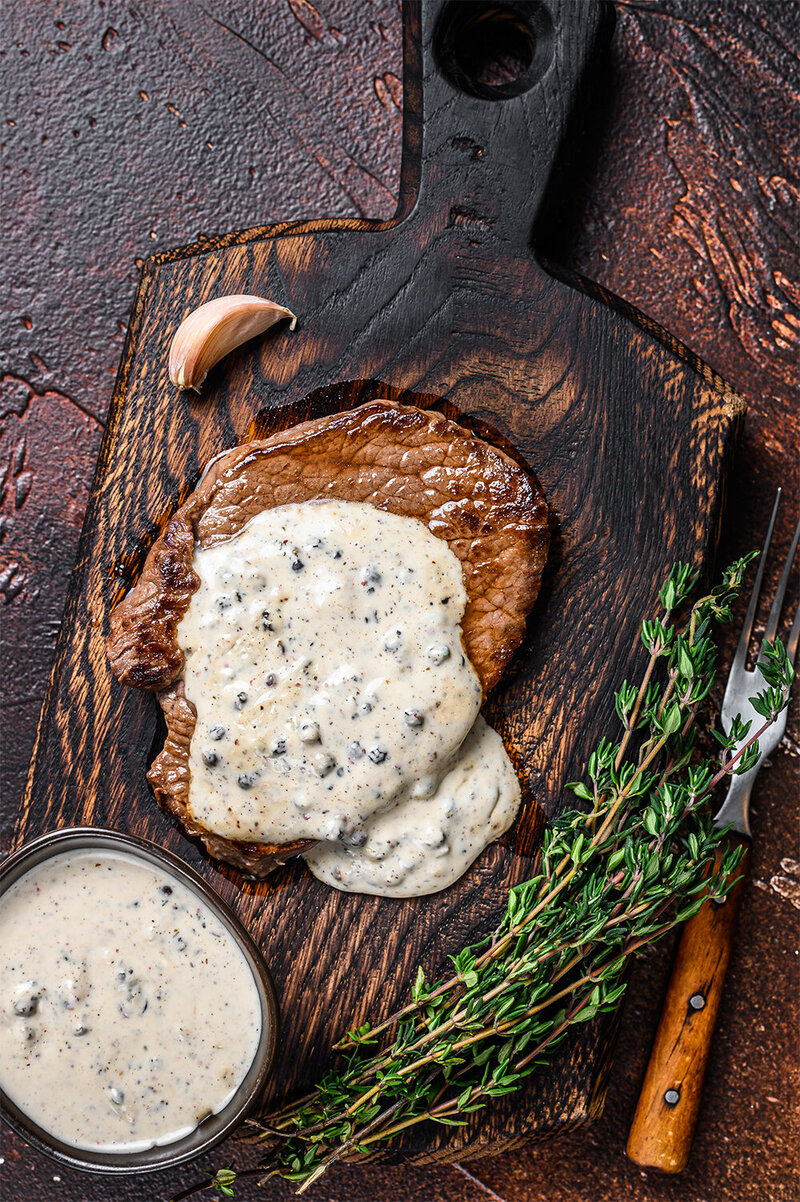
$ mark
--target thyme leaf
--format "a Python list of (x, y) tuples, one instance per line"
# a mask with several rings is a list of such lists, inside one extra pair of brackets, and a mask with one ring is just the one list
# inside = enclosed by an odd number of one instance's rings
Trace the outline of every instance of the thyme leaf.
[[(724, 832), (714, 828), (709, 800), (719, 782), (755, 762), (758, 738), (788, 703), (794, 672), (779, 639), (762, 650), (762, 671), (766, 687), (753, 704), (766, 723), (752, 734), (738, 721), (728, 736), (716, 734), (722, 746), (718, 758), (699, 752), (696, 720), (715, 680), (717, 653), (711, 634), (714, 625), (728, 620), (752, 554), (728, 567), (719, 585), (695, 602), (683, 622), (675, 621), (696, 585), (697, 575), (688, 565), (676, 564), (659, 594), (660, 614), (642, 623), (641, 640), (649, 656), (639, 686), (624, 681), (613, 700), (621, 730), (617, 741), (601, 740), (588, 760), (584, 779), (569, 786), (581, 807), (566, 809), (547, 826), (535, 876), (510, 890), (505, 914), (491, 936), (451, 957), (452, 968), (442, 979), (429, 981), (420, 967), (407, 1005), (374, 1027), (365, 1023), (339, 1040), (340, 1063), (305, 1097), (250, 1124), (250, 1138), (266, 1145), (260, 1173), (294, 1182), (301, 1194), (337, 1160), (357, 1160), (421, 1122), (460, 1126), (495, 1098), (518, 1091), (530, 1075), (549, 1063), (574, 1026), (616, 1009), (625, 991), (629, 959), (697, 912), (708, 894), (721, 899), (732, 886), (742, 849), (725, 844)], [(222, 1169), (211, 1183), (226, 1194), (233, 1191), (234, 1172)], [(736, 754), (733, 746), (747, 734), (749, 742)]]

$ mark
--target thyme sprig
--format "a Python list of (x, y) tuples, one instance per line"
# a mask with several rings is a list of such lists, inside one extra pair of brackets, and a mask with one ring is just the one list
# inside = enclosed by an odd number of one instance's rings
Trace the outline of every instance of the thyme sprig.
[[(707, 893), (720, 900), (731, 886), (741, 851), (714, 828), (708, 800), (725, 776), (746, 771), (758, 757), (758, 738), (788, 703), (794, 673), (780, 640), (764, 648), (760, 665), (766, 687), (752, 703), (765, 722), (754, 734), (738, 719), (727, 735), (717, 734), (723, 749), (717, 760), (698, 752), (696, 718), (714, 682), (717, 655), (711, 632), (716, 623), (728, 621), (751, 555), (728, 567), (719, 585), (695, 602), (683, 624), (674, 620), (696, 585), (697, 575), (688, 565), (675, 565), (659, 595), (661, 614), (642, 624), (641, 638), (649, 657), (639, 686), (624, 681), (613, 700), (622, 731), (617, 742), (603, 738), (588, 761), (584, 780), (569, 786), (583, 807), (562, 812), (546, 829), (536, 875), (510, 890), (506, 913), (493, 935), (452, 957), (452, 970), (445, 979), (430, 982), (419, 968), (409, 1003), (376, 1026), (362, 1025), (336, 1044), (344, 1059), (306, 1096), (251, 1124), (251, 1138), (269, 1145), (259, 1173), (293, 1180), (301, 1194), (336, 1161), (357, 1159), (421, 1122), (462, 1125), (493, 1098), (518, 1091), (530, 1075), (550, 1062), (573, 1026), (615, 1009), (625, 990), (629, 958), (698, 911)], [(232, 1192), (236, 1171), (227, 1168), (213, 1183)]]

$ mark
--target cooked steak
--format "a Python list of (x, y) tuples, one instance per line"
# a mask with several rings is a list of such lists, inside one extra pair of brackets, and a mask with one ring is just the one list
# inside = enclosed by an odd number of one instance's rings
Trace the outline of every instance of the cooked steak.
[(212, 854), (260, 876), (307, 846), (306, 841), (279, 847), (237, 842), (212, 834), (194, 821), (190, 811), (188, 751), (196, 715), (182, 688), (183, 657), (176, 631), (200, 582), (191, 565), (195, 544), (203, 549), (232, 537), (258, 512), (278, 506), (317, 500), (359, 501), (424, 522), (434, 534), (446, 541), (462, 564), (468, 601), (462, 624), (464, 646), (485, 692), (494, 687), (524, 634), (526, 619), (535, 602), (548, 550), (548, 509), (537, 482), (504, 453), (437, 413), (377, 399), (356, 409), (305, 423), (267, 439), (238, 446), (214, 460), (194, 493), (174, 515), (150, 551), (139, 581), (112, 613), (108, 652), (114, 673), (126, 684), (157, 692), (167, 723), (167, 741), (148, 774), (159, 802), (204, 842)]

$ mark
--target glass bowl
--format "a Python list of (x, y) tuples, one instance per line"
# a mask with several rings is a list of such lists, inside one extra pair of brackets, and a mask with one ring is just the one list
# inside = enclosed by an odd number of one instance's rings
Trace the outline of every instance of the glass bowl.
[(232, 1133), (256, 1105), (273, 1066), (279, 1035), (279, 1011), (272, 977), (258, 948), (231, 909), (207, 883), (175, 855), (139, 837), (99, 828), (75, 827), (48, 833), (23, 846), (0, 865), (0, 896), (25, 873), (54, 856), (82, 850), (101, 850), (123, 852), (150, 863), (197, 894), (223, 924), (243, 954), (252, 973), (261, 1006), (261, 1036), (252, 1064), (232, 1098), (220, 1111), (203, 1119), (191, 1132), (171, 1142), (132, 1151), (98, 1151), (75, 1147), (51, 1135), (0, 1090), (0, 1117), (28, 1143), (57, 1161), (84, 1171), (105, 1174), (142, 1173), (169, 1169), (209, 1151)]

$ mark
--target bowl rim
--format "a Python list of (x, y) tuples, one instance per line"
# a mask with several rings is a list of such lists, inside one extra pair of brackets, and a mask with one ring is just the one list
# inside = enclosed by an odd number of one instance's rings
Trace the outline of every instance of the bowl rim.
[(133, 1152), (103, 1152), (75, 1147), (50, 1134), (25, 1112), (0, 1087), (0, 1118), (27, 1143), (59, 1163), (87, 1173), (118, 1176), (163, 1171), (185, 1163), (205, 1153), (231, 1135), (257, 1103), (274, 1066), (280, 1034), (280, 1014), (274, 982), (261, 951), (229, 904), (192, 868), (174, 853), (145, 838), (103, 827), (76, 826), (45, 833), (19, 847), (0, 864), (0, 898), (25, 873), (57, 855), (84, 848), (104, 848), (125, 852), (154, 864), (178, 879), (203, 900), (221, 920), (248, 962), (259, 996), (262, 1026), (258, 1047), (248, 1070), (232, 1098), (220, 1111), (206, 1117), (190, 1132), (170, 1143), (158, 1144)]

